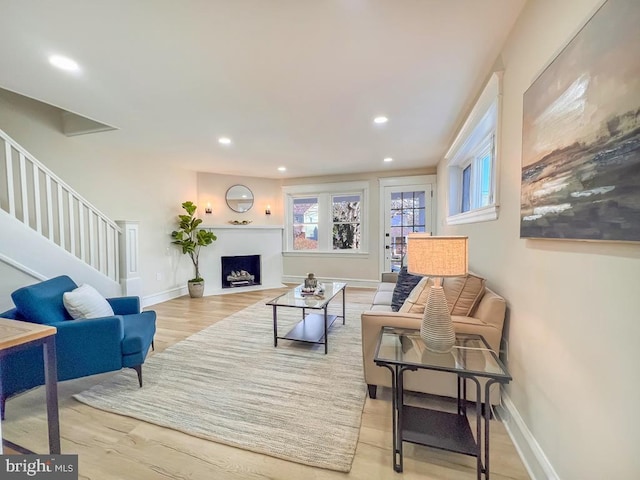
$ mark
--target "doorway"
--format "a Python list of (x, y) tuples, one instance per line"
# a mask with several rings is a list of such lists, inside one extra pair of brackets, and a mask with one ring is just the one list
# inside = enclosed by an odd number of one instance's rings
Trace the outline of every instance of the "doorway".
[(422, 232), (433, 233), (435, 209), (434, 193), (435, 187), (435, 175), (426, 175), (424, 176), (388, 178), (380, 180), (381, 196), (381, 210), (383, 219), (380, 223), (383, 227), (381, 245), (383, 246), (381, 262), (381, 272), (398, 272), (406, 262), (406, 254), (407, 234), (415, 232)]

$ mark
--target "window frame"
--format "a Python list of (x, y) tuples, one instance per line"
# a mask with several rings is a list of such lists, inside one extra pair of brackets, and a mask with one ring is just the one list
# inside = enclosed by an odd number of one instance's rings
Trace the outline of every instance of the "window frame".
[[(290, 256), (314, 256), (318, 255), (357, 256), (368, 254), (369, 236), (368, 232), (369, 198), (369, 182), (363, 181), (359, 182), (344, 182), (321, 184), (297, 185), (286, 186), (282, 187), (283, 195), (283, 204), (285, 208), (283, 248), (283, 254)], [(361, 199), (360, 226), (361, 237), (359, 249), (333, 249), (333, 197), (359, 195)], [(293, 200), (299, 198), (313, 198), (318, 198), (318, 248), (314, 250), (294, 250), (293, 227)]]
[[(453, 225), (493, 220), (498, 219), (499, 205), (498, 198), (499, 142), (501, 111), (502, 72), (494, 72), (488, 82), (449, 150), (445, 156), (448, 176), (448, 214), (446, 221), (448, 225)], [(481, 157), (488, 147), (491, 151), (491, 166), (489, 200), (489, 205), (481, 205), (482, 194), (481, 189), (482, 184)], [(470, 208), (467, 212), (462, 210), (463, 184), (463, 170), (471, 165), (470, 192)]]

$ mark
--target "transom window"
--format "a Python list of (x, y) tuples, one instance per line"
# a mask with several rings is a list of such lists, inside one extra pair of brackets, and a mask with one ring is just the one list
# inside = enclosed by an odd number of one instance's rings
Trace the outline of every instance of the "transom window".
[(286, 211), (286, 250), (311, 253), (316, 252), (361, 252), (364, 244), (364, 218), (368, 187), (367, 182), (349, 182), (347, 183), (325, 184), (316, 186), (306, 185), (284, 187)]

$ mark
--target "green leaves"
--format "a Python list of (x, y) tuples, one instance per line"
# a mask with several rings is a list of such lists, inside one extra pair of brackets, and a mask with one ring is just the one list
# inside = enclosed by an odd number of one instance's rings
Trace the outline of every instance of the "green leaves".
[(184, 214), (178, 215), (178, 223), (179, 229), (171, 232), (171, 236), (173, 240), (171, 243), (180, 247), (183, 254), (188, 254), (192, 260), (195, 270), (196, 278), (200, 278), (199, 269), (199, 251), (201, 247), (212, 244), (217, 238), (213, 232), (197, 228), (202, 224), (203, 220), (195, 217), (197, 207), (192, 201), (182, 202), (182, 207), (188, 214)]

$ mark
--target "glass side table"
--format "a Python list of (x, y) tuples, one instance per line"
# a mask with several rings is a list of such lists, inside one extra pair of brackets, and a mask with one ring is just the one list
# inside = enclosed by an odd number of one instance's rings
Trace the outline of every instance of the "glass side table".
[[(392, 376), (393, 444), (393, 463), (395, 472), (403, 472), (403, 441), (473, 456), (477, 458), (477, 479), (489, 479), (490, 386), (496, 383), (507, 384), (512, 378), (506, 368), (481, 335), (467, 334), (456, 334), (456, 343), (450, 353), (435, 353), (426, 349), (418, 330), (382, 327), (374, 359), (376, 364), (388, 368)], [(456, 374), (458, 383), (457, 412), (453, 413), (411, 406), (404, 404), (403, 376), (406, 371), (415, 371), (419, 369), (436, 370)], [(466, 412), (467, 382), (476, 387), (476, 434), (475, 439)], [(482, 413), (482, 398), (487, 408)], [(484, 446), (484, 463), (482, 456)]]

